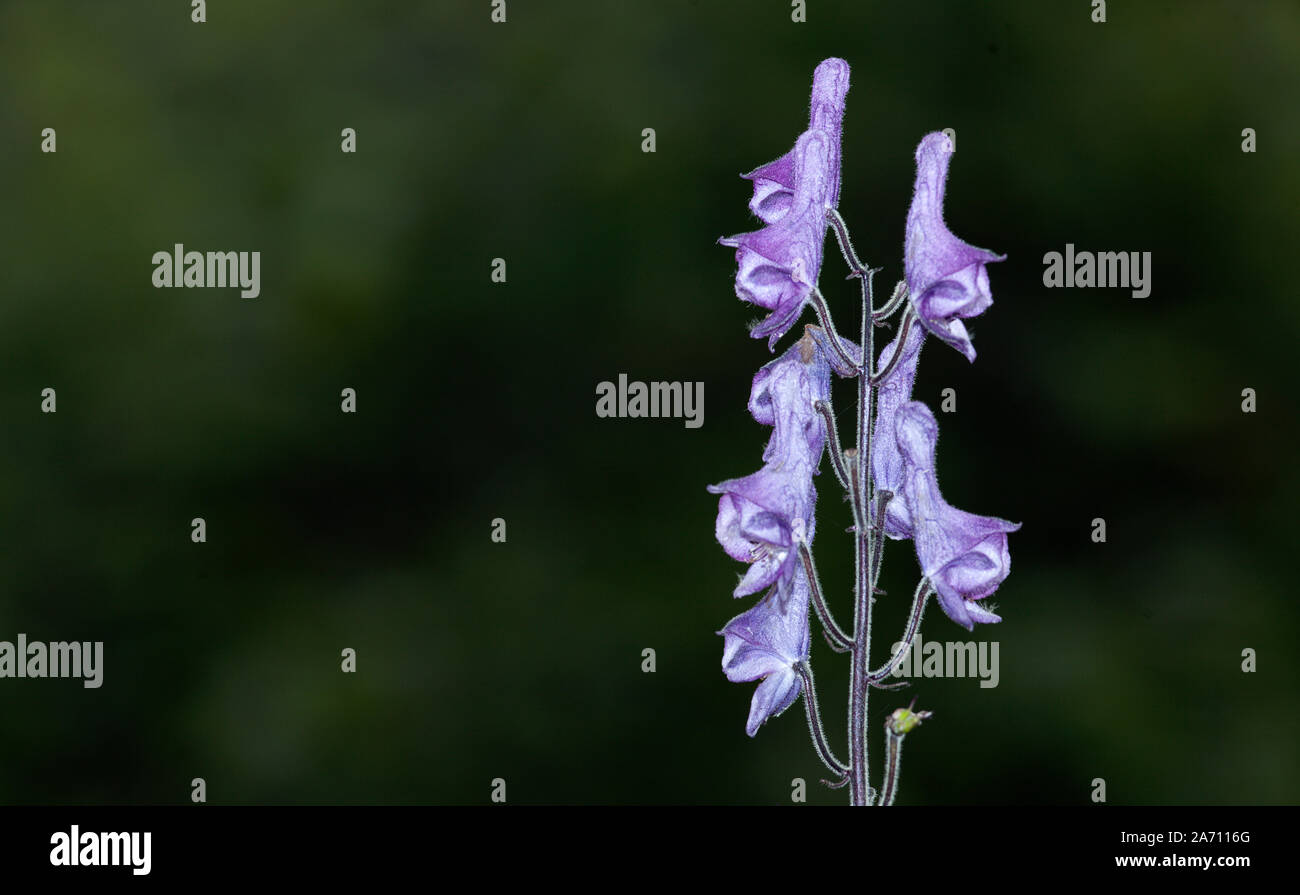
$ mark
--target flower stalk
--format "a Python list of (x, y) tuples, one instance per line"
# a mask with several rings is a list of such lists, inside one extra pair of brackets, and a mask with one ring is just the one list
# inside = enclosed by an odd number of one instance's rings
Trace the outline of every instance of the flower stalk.
[(932, 711), (914, 712), (915, 699), (909, 707), (895, 710), (885, 723), (885, 737), (886, 769), (879, 804), (883, 806), (891, 806), (896, 798), (899, 779), (901, 772), (901, 755), (904, 737), (924, 720), (932, 716)]
[(867, 675), (869, 666), (873, 583), (871, 579), (875, 535), (871, 513), (873, 484), (869, 474), (872, 442), (874, 387), (869, 374), (874, 347), (871, 288), (874, 272), (868, 271), (862, 278), (862, 299), (861, 326), (863, 351), (861, 368), (858, 375), (859, 399), (856, 485), (855, 500), (857, 504), (855, 614), (849, 701), (849, 733), (852, 765), (851, 770), (850, 801), (852, 805), (868, 805), (868, 751), (865, 730), (869, 690)]
[[(862, 263), (839, 210), (842, 123), (850, 69), (842, 59), (826, 59), (814, 72), (809, 124), (789, 153), (743, 176), (754, 184), (750, 208), (765, 226), (719, 242), (736, 249), (736, 295), (769, 313), (750, 330), (773, 350), (810, 304), (819, 322), (755, 375), (748, 405), (755, 421), (772, 429), (759, 472), (709, 487), (720, 498), (715, 535), (729, 555), (749, 565), (733, 596), (763, 595), (724, 627), (723, 671), (731, 681), (757, 681), (745, 730), (750, 735), (803, 696), (814, 753), (832, 774), (827, 786), (848, 788), (851, 805), (892, 805), (897, 797), (903, 737), (931, 713), (899, 708), (887, 718), (881, 788), (872, 788), (867, 737), (870, 691), (907, 685), (885, 683), (910, 652), (932, 594), (946, 616), (965, 628), (1001, 621), (982, 601), (996, 591), (1010, 571), (1006, 536), (1020, 525), (958, 510), (943, 500), (934, 470), (937, 424), (928, 407), (911, 399), (921, 347), (930, 336), (974, 360), (975, 351), (963, 321), (982, 314), (992, 303), (986, 265), (1004, 258), (956, 239), (942, 219), (943, 198), (952, 144), (941, 132), (928, 134), (916, 149), (917, 176), (904, 239), (904, 275), (882, 307), (873, 306), (873, 280), (879, 270)], [(852, 628), (838, 625), (814, 562), (816, 479), (824, 452), (852, 508), (855, 567)], [(921, 574), (898, 651), (875, 670), (870, 665), (872, 621), (886, 540), (912, 540)], [(830, 745), (816, 692), (810, 654), (810, 615), (816, 616), (831, 650), (850, 654), (847, 762), (841, 762)], [(852, 280), (859, 279), (861, 304), (859, 344), (843, 338), (835, 327), (829, 302), (819, 287), (827, 230), (833, 233)], [(831, 372), (856, 382), (857, 416), (852, 447), (842, 447), (831, 402)], [(874, 334), (897, 312), (902, 315), (892, 340), (877, 353)]]

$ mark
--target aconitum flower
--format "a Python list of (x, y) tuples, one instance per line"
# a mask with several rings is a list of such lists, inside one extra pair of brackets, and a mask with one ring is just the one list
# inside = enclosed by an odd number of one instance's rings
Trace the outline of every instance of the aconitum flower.
[(808, 333), (778, 358), (761, 368), (754, 378), (748, 408), (759, 423), (773, 426), (773, 433), (763, 454), (764, 468), (751, 475), (709, 486), (709, 492), (721, 495), (716, 525), (717, 539), (731, 557), (752, 564), (733, 593), (738, 598), (774, 585), (784, 595), (799, 563), (797, 544), (799, 537), (811, 542), (814, 535), (816, 492), (811, 479), (817, 472), (826, 441), (826, 424), (814, 407), (814, 401), (828, 399), (830, 391), (830, 367), (820, 346)]
[(827, 222), (825, 213), (837, 204), (840, 188), (840, 149), (844, 104), (849, 82), (849, 66), (842, 59), (823, 60), (814, 73), (809, 126), (789, 153), (743, 176), (754, 181), (754, 193), (749, 206), (767, 226), (761, 230), (719, 240), (721, 244), (737, 248), (736, 294), (742, 299), (771, 312), (751, 330), (751, 337), (768, 339), (770, 350), (798, 319), (820, 275)]
[[(878, 490), (888, 490), (896, 496), (887, 504), (883, 522), (884, 533), (894, 539), (906, 539), (912, 536), (911, 518), (901, 494), (904, 467), (895, 432), (896, 413), (903, 404), (910, 401), (925, 332), (923, 328), (914, 325), (909, 328), (902, 348), (903, 354), (897, 365), (878, 387), (877, 412), (872, 441), (872, 476)], [(900, 334), (881, 351), (877, 369), (882, 369), (891, 362), (895, 352), (899, 350)]]
[(718, 633), (725, 638), (722, 667), (727, 678), (733, 682), (761, 681), (754, 693), (745, 730), (751, 738), (766, 720), (781, 713), (795, 701), (802, 689), (802, 679), (795, 666), (808, 659), (810, 645), (808, 612), (809, 586), (807, 575), (800, 569), (787, 596), (783, 600), (774, 589), (749, 610), (734, 618)]
[(1000, 519), (973, 515), (950, 506), (940, 493), (934, 468), (938, 427), (932, 412), (922, 402), (908, 402), (896, 410), (896, 440), (904, 465), (902, 493), (910, 515), (917, 556), (924, 576), (934, 586), (941, 608), (952, 620), (970, 630), (975, 622), (998, 622), (1002, 619), (977, 602), (993, 593), (1009, 573), (1010, 561), (1006, 534), (1018, 530), (1021, 525)]
[(815, 519), (813, 512), (816, 496), (809, 467), (801, 463), (777, 469), (770, 464), (754, 474), (707, 487), (710, 492), (721, 495), (716, 523), (716, 537), (728, 555), (737, 560), (750, 563), (750, 567), (733, 592), (735, 598), (752, 594), (774, 585), (784, 596), (800, 564), (797, 546), (799, 537), (811, 541), (814, 535)]
[[(837, 207), (840, 188), (840, 149), (845, 100), (849, 85), (849, 66), (843, 59), (829, 58), (819, 64), (814, 73), (808, 130), (818, 130), (830, 137), (830, 155), (828, 161), (828, 184), (827, 207)], [(791, 208), (797, 185), (795, 155), (792, 151), (742, 177), (753, 181), (754, 193), (749, 205), (754, 214), (766, 223), (771, 224), (787, 214)]]
[(718, 240), (721, 244), (737, 248), (736, 294), (742, 299), (772, 312), (751, 329), (751, 337), (768, 337), (769, 349), (788, 331), (802, 313), (820, 274), (827, 223), (825, 217), (825, 199), (828, 189), (829, 140), (821, 131), (809, 131), (802, 135), (794, 150), (797, 184), (790, 211), (761, 230)]
[[(921, 348), (930, 333), (974, 359), (975, 353), (963, 321), (984, 311), (992, 303), (986, 266), (1002, 257), (959, 241), (945, 226), (942, 209), (951, 146), (943, 134), (928, 134), (917, 148), (915, 191), (905, 230), (905, 288), (879, 312), (872, 306), (869, 271), (848, 246), (847, 225), (836, 210), (840, 192), (840, 141), (850, 68), (842, 59), (826, 59), (815, 71), (808, 128), (785, 155), (744, 175), (754, 186), (749, 208), (765, 225), (759, 230), (718, 240), (736, 250), (735, 294), (768, 313), (749, 333), (768, 340), (769, 351), (798, 321), (807, 303), (816, 295), (820, 322), (754, 375), (747, 407), (757, 422), (772, 427), (759, 472), (708, 487), (719, 499), (715, 537), (731, 557), (749, 565), (732, 595), (763, 595), (717, 633), (724, 637), (723, 672), (733, 682), (756, 682), (746, 725), (748, 736), (803, 695), (811, 740), (835, 787), (847, 785), (852, 805), (895, 803), (902, 738), (931, 713), (900, 708), (888, 718), (885, 781), (878, 790), (868, 785), (866, 737), (866, 680), (871, 629), (856, 618), (878, 593), (881, 553), (873, 536), (879, 528), (892, 539), (912, 538), (923, 576), (918, 600), (934, 590), (945, 614), (966, 628), (1001, 620), (984, 602), (1009, 574), (1008, 534), (1020, 525), (957, 510), (942, 499), (935, 472), (936, 421), (928, 408), (911, 400)], [(834, 424), (829, 409), (831, 370), (843, 377), (859, 376), (858, 439), (852, 456), (838, 444), (832, 447), (837, 476), (853, 504), (857, 572), (854, 626), (846, 631), (836, 620), (818, 585), (812, 552), (817, 494), (813, 485)], [(862, 277), (863, 324), (869, 331), (903, 306), (900, 330), (880, 354), (839, 338), (818, 292), (827, 228), (833, 223), (853, 275)], [(813, 597), (830, 647), (852, 655), (854, 682), (849, 720), (849, 762), (837, 759), (821, 719), (809, 655), (809, 610)], [(879, 520), (869, 484), (890, 497)], [(903, 639), (909, 645), (918, 633), (919, 615), (912, 615)]]
[(816, 473), (826, 440), (826, 423), (814, 406), (817, 401), (830, 401), (830, 367), (822, 347), (808, 331), (804, 336), (788, 348), (784, 354), (760, 368), (753, 380), (748, 406), (755, 420), (775, 428), (763, 455), (764, 462), (782, 467), (790, 463), (802, 463)]
[(962, 320), (979, 315), (993, 303), (985, 264), (1004, 260), (1004, 256), (969, 245), (953, 235), (943, 220), (943, 204), (946, 178), (952, 153), (949, 137), (936, 131), (923, 138), (916, 151), (917, 170), (913, 201), (907, 218), (905, 244), (905, 274), (912, 305), (925, 329), (958, 350), (972, 362), (975, 358), (975, 351)]

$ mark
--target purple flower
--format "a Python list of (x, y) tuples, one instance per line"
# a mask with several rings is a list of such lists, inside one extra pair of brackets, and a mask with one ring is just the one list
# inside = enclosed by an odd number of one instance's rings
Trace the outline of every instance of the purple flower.
[(826, 425), (813, 403), (830, 397), (830, 370), (820, 345), (807, 333), (778, 358), (761, 368), (754, 378), (748, 408), (758, 422), (774, 428), (763, 454), (764, 467), (755, 474), (709, 486), (709, 492), (721, 495), (716, 525), (717, 539), (731, 557), (752, 565), (733, 593), (738, 598), (775, 584), (784, 595), (800, 562), (796, 547), (799, 536), (811, 541), (814, 535), (816, 494), (812, 479), (817, 472), (826, 441)]
[[(886, 535), (894, 539), (903, 539), (912, 537), (911, 518), (901, 492), (904, 469), (903, 457), (899, 450), (895, 427), (897, 410), (906, 402), (910, 401), (918, 364), (920, 350), (925, 337), (925, 330), (913, 324), (908, 330), (902, 349), (903, 355), (892, 372), (878, 387), (877, 412), (872, 441), (872, 475), (877, 489), (891, 491), (895, 496), (886, 506), (883, 528)], [(880, 353), (877, 369), (881, 369), (890, 362), (900, 342), (897, 335)]]
[[(872, 475), (877, 488), (900, 494), (903, 478), (903, 458), (896, 439), (895, 414), (911, 397), (921, 348), (927, 330), (957, 348), (972, 362), (976, 354), (961, 319), (978, 315), (992, 304), (985, 265), (1005, 258), (957, 240), (943, 221), (942, 208), (951, 145), (944, 133), (927, 134), (916, 151), (917, 173), (913, 202), (908, 215), (905, 254), (906, 276), (911, 302), (922, 325), (910, 327), (901, 350), (905, 352), (894, 370), (879, 386), (877, 417), (872, 446)], [(888, 503), (882, 528), (890, 538), (901, 539), (913, 536), (910, 512), (906, 501), (897, 498)], [(876, 369), (886, 367), (900, 347), (897, 335), (880, 353)]]
[(937, 424), (931, 410), (920, 401), (903, 404), (896, 412), (896, 438), (904, 466), (902, 493), (910, 515), (917, 555), (924, 576), (930, 580), (937, 593), (940, 606), (952, 620), (970, 630), (975, 622), (998, 622), (1002, 619), (976, 602), (993, 593), (1009, 573), (1010, 560), (1006, 534), (1018, 530), (1021, 525), (996, 518), (977, 516), (954, 508), (941, 497), (934, 469)]
[(716, 537), (730, 557), (752, 564), (733, 592), (734, 597), (742, 597), (775, 585), (782, 594), (786, 593), (797, 569), (801, 566), (796, 543), (798, 536), (811, 541), (814, 535), (815, 519), (813, 512), (816, 496), (809, 467), (799, 462), (779, 469), (769, 465), (751, 475), (708, 486), (709, 492), (721, 495), (716, 523)]
[(772, 312), (751, 329), (751, 337), (768, 337), (769, 349), (788, 331), (802, 312), (820, 273), (826, 226), (824, 201), (827, 190), (828, 138), (819, 131), (809, 131), (801, 136), (794, 151), (798, 182), (789, 213), (761, 230), (718, 240), (721, 244), (737, 248), (736, 294), (742, 299)]
[(912, 304), (926, 329), (961, 352), (972, 362), (976, 353), (961, 319), (979, 315), (992, 304), (986, 263), (1004, 260), (1005, 256), (972, 246), (954, 237), (943, 220), (943, 199), (951, 152), (949, 138), (936, 131), (924, 137), (916, 151), (917, 170), (913, 200), (907, 219), (905, 245), (905, 274)]
[(818, 401), (830, 401), (830, 366), (821, 346), (807, 330), (804, 336), (789, 347), (783, 355), (760, 368), (753, 380), (748, 406), (755, 420), (775, 428), (763, 455), (764, 462), (780, 467), (793, 463), (801, 463), (816, 473), (826, 441), (826, 424), (813, 405)]
[(848, 87), (848, 65), (841, 59), (827, 59), (815, 71), (809, 126), (788, 154), (744, 176), (754, 181), (754, 194), (749, 206), (767, 226), (760, 230), (722, 239), (718, 242), (737, 249), (736, 295), (771, 313), (751, 329), (752, 338), (767, 337), (770, 350), (798, 319), (819, 277), (827, 225), (826, 212), (837, 204), (840, 187), (840, 148), (844, 100)]
[(724, 637), (723, 671), (731, 682), (745, 682), (763, 679), (754, 692), (745, 731), (752, 737), (766, 720), (781, 713), (795, 701), (802, 688), (802, 679), (795, 666), (809, 658), (808, 580), (802, 568), (794, 579), (793, 586), (784, 600), (773, 590), (748, 611), (734, 618), (718, 633)]
[[(818, 130), (829, 136), (831, 149), (828, 164), (830, 190), (827, 199), (827, 207), (837, 207), (840, 188), (840, 149), (845, 100), (849, 85), (849, 66), (843, 59), (829, 58), (820, 63), (815, 71), (810, 105), (809, 130)], [(796, 191), (796, 165), (793, 151), (742, 176), (753, 182), (754, 193), (749, 205), (754, 214), (769, 225), (789, 213)]]

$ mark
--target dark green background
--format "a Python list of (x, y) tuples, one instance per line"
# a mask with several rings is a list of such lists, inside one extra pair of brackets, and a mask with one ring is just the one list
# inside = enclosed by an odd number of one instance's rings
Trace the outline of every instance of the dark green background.
[[(3, 0), (0, 28), (0, 639), (105, 640), (105, 686), (93, 691), (72, 680), (0, 680), (0, 803), (188, 803), (191, 777), (206, 777), (211, 803), (487, 803), (491, 778), (505, 777), (511, 803), (788, 803), (792, 777), (821, 777), (798, 707), (747, 739), (742, 728), (753, 687), (724, 680), (716, 630), (744, 605), (728, 596), (741, 569), (714, 543), (712, 482), (755, 470), (767, 433), (744, 410), (750, 376), (770, 355), (744, 332), (755, 311), (733, 298), (734, 259), (715, 239), (754, 227), (740, 173), (787, 151), (804, 125), (812, 68), (830, 54), (850, 61), (841, 209), (885, 290), (899, 277), (916, 142), (931, 129), (957, 130), (946, 213), (958, 236), (1009, 255), (990, 269), (995, 306), (974, 323), (976, 364), (934, 342), (924, 353), (915, 396), (937, 407), (942, 387), (957, 389), (958, 413), (940, 416), (944, 494), (961, 508), (1024, 522), (1012, 539), (1013, 571), (995, 599), (1006, 621), (974, 635), (1001, 642), (1001, 685), (926, 679), (912, 688), (936, 717), (908, 740), (900, 803), (1088, 803), (1093, 777), (1105, 777), (1110, 803), (1297, 803), (1296, 358), (1300, 313), (1295, 284), (1300, 10), (1293, 2), (1111, 2), (1107, 24), (1092, 24), (1089, 2), (900, 3), (809, 1), (808, 24), (791, 24), (788, 2), (510, 3), (507, 24), (490, 24), (490, 3), (210, 1), (207, 25), (191, 24), (188, 3)], [(263, 294), (151, 288), (151, 254), (179, 242), (196, 250), (260, 250)], [(705, 424), (595, 418), (595, 384), (623, 372), (634, 379), (705, 381)], [(1043, 255), (1070, 242), (1080, 249), (1153, 252), (1153, 294), (1042, 288)], [(824, 474), (818, 561), (841, 616), (849, 614), (848, 511)], [(907, 543), (888, 552), (875, 655), (896, 638), (916, 568)], [(814, 638), (821, 697), (836, 744), (843, 742), (846, 662)], [(823, 283), (842, 322), (854, 319), (854, 292), (830, 243)], [(870, 728), (877, 775), (880, 723), (907, 694), (873, 694)], [(932, 611), (924, 637), (966, 640), (967, 633)], [(39, 413), (42, 388), (58, 389), (58, 414)], [(358, 414), (339, 413), (342, 388), (358, 389)], [(41, 128), (57, 128), (58, 154), (39, 152)], [(339, 152), (341, 128), (358, 130), (358, 154)], [(339, 672), (341, 648), (358, 650), (358, 674)], [(208, 543), (190, 543), (193, 516), (207, 519)], [(1241, 128), (1258, 130), (1258, 153), (1241, 153)], [(508, 259), (508, 283), (488, 282), (496, 256)], [(1258, 390), (1258, 413), (1241, 413), (1242, 388)], [(658, 152), (641, 153), (641, 128), (657, 129)], [(644, 647), (657, 649), (658, 673), (640, 673)], [(1109, 523), (1108, 543), (1088, 539), (1096, 516)], [(507, 544), (488, 538), (496, 516), (508, 520)], [(1258, 650), (1258, 673), (1240, 671), (1245, 647)], [(812, 783), (810, 802), (844, 800)], [(847, 421), (851, 389), (835, 392)]]

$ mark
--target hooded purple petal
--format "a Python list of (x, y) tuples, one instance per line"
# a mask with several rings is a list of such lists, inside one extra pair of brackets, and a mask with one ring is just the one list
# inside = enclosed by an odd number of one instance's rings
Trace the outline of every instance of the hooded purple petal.
[(749, 204), (750, 210), (766, 224), (775, 223), (788, 213), (793, 202), (796, 180), (793, 150), (741, 177), (752, 180), (754, 192)]
[(750, 202), (751, 209), (767, 226), (761, 230), (719, 240), (722, 244), (737, 248), (736, 294), (771, 313), (750, 330), (754, 338), (767, 338), (771, 349), (798, 319), (820, 274), (827, 221), (825, 212), (837, 204), (840, 190), (840, 148), (845, 99), (849, 84), (849, 67), (842, 59), (826, 59), (815, 69), (808, 126), (790, 152), (744, 176), (754, 181), (754, 194)]
[(752, 475), (708, 487), (710, 492), (721, 495), (716, 525), (717, 539), (732, 558), (752, 564), (733, 593), (738, 598), (774, 585), (784, 595), (800, 562), (796, 548), (799, 537), (811, 542), (814, 536), (816, 492), (813, 483), (826, 442), (825, 421), (814, 408), (814, 402), (830, 397), (830, 370), (821, 346), (810, 334), (806, 335), (756, 374), (749, 399), (749, 408), (758, 422), (773, 426), (773, 433), (763, 454), (764, 467)]
[(754, 377), (748, 407), (756, 421), (775, 428), (763, 455), (765, 463), (781, 468), (793, 463), (807, 466), (813, 474), (817, 471), (826, 441), (826, 423), (814, 407), (816, 401), (828, 401), (830, 397), (830, 367), (820, 344), (807, 331), (803, 338), (791, 345), (784, 354), (762, 367)]
[(761, 230), (719, 240), (721, 244), (737, 248), (736, 294), (742, 299), (772, 312), (750, 331), (754, 338), (768, 337), (770, 348), (787, 332), (801, 314), (820, 273), (826, 228), (825, 199), (828, 190), (829, 138), (820, 131), (809, 131), (801, 136), (794, 150), (797, 184), (789, 213)]
[[(840, 191), (840, 149), (845, 100), (849, 85), (849, 66), (843, 59), (827, 58), (815, 70), (810, 106), (809, 130), (818, 130), (829, 136), (831, 149), (828, 164), (828, 191), (826, 197), (827, 207), (836, 207)], [(797, 174), (793, 151), (742, 176), (753, 181), (754, 194), (748, 206), (766, 224), (776, 223), (790, 211), (797, 188)]]
[(721, 495), (716, 525), (716, 537), (731, 558), (752, 564), (733, 593), (736, 598), (776, 585), (784, 594), (800, 562), (795, 545), (796, 535), (812, 541), (815, 525), (814, 508), (816, 495), (809, 469), (805, 464), (779, 470), (767, 466), (752, 475), (709, 486), (709, 492)]
[(961, 352), (973, 362), (975, 351), (962, 320), (983, 313), (992, 303), (986, 264), (1003, 260), (1005, 256), (969, 245), (953, 235), (943, 220), (944, 191), (951, 154), (951, 143), (946, 135), (935, 131), (923, 138), (916, 151), (917, 170), (913, 200), (907, 219), (905, 247), (905, 273), (912, 304), (925, 328)]
[(934, 470), (937, 424), (930, 409), (920, 402), (908, 402), (896, 411), (897, 444), (904, 466), (902, 491), (910, 516), (917, 555), (923, 574), (934, 586), (941, 607), (950, 618), (969, 630), (975, 622), (995, 622), (1001, 619), (975, 602), (993, 593), (1009, 573), (1010, 561), (1006, 534), (1020, 529), (1019, 524), (991, 517), (978, 516), (951, 507), (941, 496)]
[[(883, 526), (884, 531), (891, 539), (903, 539), (912, 537), (911, 520), (907, 505), (902, 495), (903, 463), (895, 432), (895, 418), (898, 408), (910, 400), (919, 361), (919, 355), (925, 336), (925, 330), (913, 324), (908, 330), (902, 349), (903, 355), (894, 369), (878, 388), (877, 414), (872, 441), (872, 475), (877, 489), (890, 491), (896, 496), (887, 505)], [(899, 337), (895, 336), (894, 340), (882, 349), (876, 369), (882, 369), (891, 361), (899, 343)]]
[(825, 133), (830, 139), (830, 156), (826, 208), (837, 208), (841, 185), (841, 156), (842, 128), (846, 96), (849, 88), (850, 72), (848, 63), (842, 59), (831, 57), (820, 63), (815, 71), (810, 104), (810, 128)]
[(767, 719), (781, 713), (793, 703), (801, 691), (802, 683), (795, 666), (809, 657), (809, 588), (807, 576), (800, 570), (794, 579), (789, 593), (783, 598), (774, 590), (747, 611), (734, 618), (718, 633), (724, 637), (723, 671), (731, 682), (746, 682), (762, 679), (754, 694), (746, 726), (747, 734), (752, 737)]

